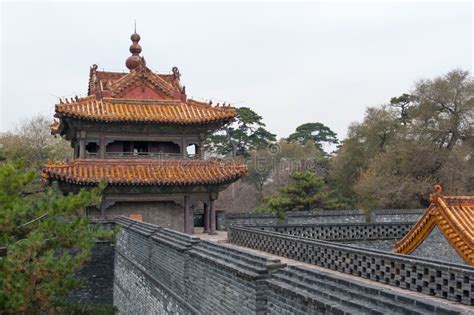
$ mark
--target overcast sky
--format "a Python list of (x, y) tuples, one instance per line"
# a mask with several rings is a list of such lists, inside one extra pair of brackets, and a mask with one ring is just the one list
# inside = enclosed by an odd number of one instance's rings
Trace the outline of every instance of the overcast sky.
[(151, 69), (167, 74), (174, 65), (178, 66), (189, 97), (250, 107), (263, 116), (269, 130), (281, 137), (286, 136), (304, 122), (323, 122), (344, 138), (350, 122), (362, 120), (366, 107), (388, 102), (391, 97), (409, 91), (417, 79), (440, 75), (454, 68), (461, 68), (472, 72), (473, 60), (473, 11), (471, 3), (393, 3), (267, 3), (122, 3), (66, 3), (33, 1), (29, 3), (1, 3), (1, 82), (0, 131), (10, 130), (20, 119), (41, 113), (52, 116), (57, 98), (86, 94), (90, 66), (95, 63), (102, 69), (124, 71), (134, 20), (137, 19), (137, 30), (141, 37), (142, 53)]

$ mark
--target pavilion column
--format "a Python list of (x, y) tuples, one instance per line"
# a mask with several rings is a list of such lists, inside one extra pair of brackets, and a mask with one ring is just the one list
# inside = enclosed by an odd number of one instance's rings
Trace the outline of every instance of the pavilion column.
[(79, 158), (84, 159), (85, 157), (85, 139), (80, 139), (79, 142)]
[(194, 230), (194, 216), (195, 204), (193, 203), (190, 208), (190, 217), (189, 221), (190, 227), (190, 232), (189, 234), (193, 235), (195, 231)]
[(209, 233), (209, 212), (208, 203), (203, 203), (203, 207), (204, 223), (204, 233)]
[(105, 196), (103, 196), (100, 204), (100, 215), (101, 219), (105, 219), (106, 204), (106, 200)]
[(188, 158), (187, 153), (187, 140), (185, 135), (183, 135), (181, 139), (182, 153), (182, 157), (183, 159), (187, 159)]
[(79, 157), (79, 151), (78, 153), (79, 147), (75, 142), (74, 147), (74, 151), (73, 155), (74, 154), (73, 158), (75, 159)]
[(203, 141), (200, 140), (198, 145), (197, 148), (198, 152), (196, 152), (196, 153), (200, 159), (203, 159), (204, 157), (204, 152), (203, 143), (204, 145)]
[(79, 134), (79, 158), (84, 159), (85, 157), (85, 148), (86, 144), (85, 141), (86, 135), (86, 131), (82, 130)]
[(99, 158), (101, 159), (105, 159), (106, 155), (106, 145), (107, 145), (105, 140), (105, 136), (104, 135), (100, 135), (99, 152)]
[(190, 223), (190, 209), (189, 196), (184, 196), (184, 233), (191, 234)]
[(215, 201), (212, 197), (210, 200), (210, 229), (209, 234), (211, 235), (215, 235), (217, 234), (216, 229), (216, 216), (215, 207), (214, 203)]

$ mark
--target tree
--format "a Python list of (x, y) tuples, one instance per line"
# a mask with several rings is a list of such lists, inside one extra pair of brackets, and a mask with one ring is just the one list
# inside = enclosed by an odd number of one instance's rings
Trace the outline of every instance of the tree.
[(428, 194), (432, 191), (433, 184), (438, 182), (437, 175), (434, 169), (436, 165), (442, 162), (443, 157), (437, 154), (433, 154), (431, 145), (421, 144), (416, 141), (399, 141), (396, 146), (391, 146), (387, 151), (379, 153), (370, 159), (366, 168), (362, 170), (359, 177), (354, 185), (354, 189), (357, 195), (357, 203), (358, 207), (369, 210), (375, 208), (417, 208), (426, 206)]
[(415, 118), (419, 132), (430, 137), (430, 139), (440, 147), (445, 147), (449, 150), (453, 150), (454, 146), (473, 137), (474, 103), (474, 80), (470, 75), (468, 71), (454, 70), (445, 75), (431, 80), (427, 79), (418, 81), (412, 94), (416, 97), (416, 107)]
[(35, 172), (25, 169), (21, 162), (7, 162), (0, 165), (0, 246), (6, 249), (7, 255), (0, 259), (0, 308), (5, 314), (32, 313), (48, 313), (61, 312), (57, 305), (58, 299), (80, 284), (79, 280), (73, 275), (87, 259), (99, 230), (90, 226), (88, 219), (81, 215), (81, 209), (100, 202), (101, 191), (104, 185), (94, 188), (89, 191), (82, 190), (77, 194), (63, 195), (55, 185), (38, 190), (34, 184)]
[(309, 141), (314, 142), (315, 145), (322, 150), (324, 144), (338, 144), (337, 134), (330, 129), (330, 128), (319, 122), (314, 123), (306, 123), (301, 125), (297, 127), (295, 132), (291, 134), (288, 138), (288, 142), (297, 141), (301, 144), (304, 144)]
[(250, 151), (250, 158), (247, 159), (248, 173), (242, 180), (235, 183), (221, 193), (218, 202), (220, 207), (238, 212), (245, 212), (255, 208), (262, 203), (265, 196), (274, 193), (280, 188), (286, 185), (290, 182), (289, 175), (296, 171), (311, 171), (320, 176), (326, 176), (328, 169), (328, 160), (313, 142), (308, 142), (303, 145), (297, 142), (290, 143), (283, 139), (268, 147)]
[(400, 109), (400, 119), (401, 123), (405, 126), (407, 125), (408, 117), (408, 112), (414, 100), (414, 96), (405, 93), (398, 97), (392, 97), (390, 101), (390, 105), (392, 106)]
[(400, 135), (402, 127), (399, 122), (396, 111), (392, 108), (388, 106), (382, 106), (380, 107), (371, 107), (367, 109), (363, 122), (352, 124), (349, 128), (347, 138), (342, 143), (330, 161), (330, 176), (334, 181), (338, 189), (343, 193), (345, 197), (357, 202), (357, 197), (354, 190), (354, 186), (360, 175), (368, 166), (371, 158), (384, 151), (390, 146), (397, 142), (397, 139)]
[[(391, 99), (390, 106), (383, 106), (376, 108), (369, 108), (362, 123), (352, 125), (349, 130), (348, 138), (344, 140), (336, 155), (331, 161), (331, 177), (345, 196), (352, 198), (357, 205), (367, 209), (376, 207), (407, 208), (425, 206), (427, 202), (426, 197), (434, 183), (443, 183), (445, 193), (462, 194), (472, 194), (474, 190), (474, 163), (473, 159), (474, 145), (474, 83), (467, 71), (455, 70), (443, 76), (430, 80), (426, 79), (418, 81), (412, 91)], [(401, 115), (395, 107), (401, 108)]]
[(0, 135), (0, 154), (5, 159), (13, 161), (21, 158), (27, 166), (39, 167), (47, 160), (63, 159), (72, 157), (72, 149), (69, 143), (60, 137), (52, 137), (49, 130), (50, 120), (43, 116), (38, 116), (25, 120), (18, 125), (13, 132), (7, 132)]
[(264, 211), (275, 212), (282, 219), (286, 211), (296, 211), (320, 209), (339, 209), (347, 207), (347, 205), (337, 192), (326, 184), (322, 178), (309, 171), (303, 172), (295, 172), (290, 175), (291, 183), (279, 189), (279, 193), (267, 197), (262, 205), (257, 208), (257, 211)]
[(263, 118), (251, 109), (246, 107), (236, 108), (237, 113), (235, 122), (225, 126), (209, 137), (206, 143), (206, 149), (211, 153), (222, 155), (226, 155), (231, 154), (233, 158), (240, 156), (241, 157), (248, 157), (251, 150), (267, 147), (270, 143), (276, 141), (276, 136), (264, 128), (265, 124), (262, 122)]

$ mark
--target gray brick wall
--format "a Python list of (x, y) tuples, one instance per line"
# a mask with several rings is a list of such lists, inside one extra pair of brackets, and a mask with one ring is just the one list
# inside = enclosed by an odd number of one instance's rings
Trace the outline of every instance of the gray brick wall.
[[(120, 217), (117, 221), (123, 228), (118, 238), (116, 246), (114, 285), (114, 302), (119, 314), (342, 314), (368, 314), (392, 312), (393, 313), (432, 314), (436, 313), (461, 314), (456, 307), (437, 302), (425, 302), (423, 297), (404, 296), (384, 289), (376, 284), (372, 285), (354, 280), (348, 280), (327, 272), (282, 264), (279, 259), (269, 258), (226, 245), (200, 240), (191, 236), (153, 225), (134, 221)], [(300, 246), (303, 254), (317, 256), (318, 252), (311, 251), (305, 252), (305, 246)], [(231, 228), (231, 237), (243, 237), (233, 233), (246, 229)], [(259, 243), (263, 240), (257, 236), (253, 238)], [(272, 232), (255, 231), (262, 234)], [(292, 243), (285, 241), (284, 247)], [(281, 237), (291, 237), (273, 233)], [(354, 262), (359, 261), (353, 257)]]
[(302, 211), (286, 212), (286, 224), (313, 224), (336, 223), (347, 223), (366, 222), (366, 214), (361, 210), (323, 210), (319, 211)]
[(376, 222), (416, 222), (423, 213), (424, 213), (425, 209), (375, 209), (371, 211), (371, 222), (375, 223)]
[(108, 241), (97, 241), (92, 250), (91, 256), (81, 269), (77, 274), (77, 277), (85, 280), (84, 286), (83, 286), (72, 291), (69, 295), (68, 299), (78, 303), (99, 304), (112, 304), (113, 300), (113, 290), (114, 264), (115, 248), (114, 244)]
[(228, 213), (218, 217), (219, 225), (224, 229), (231, 225), (244, 226), (275, 225), (281, 223), (292, 225), (326, 224), (337, 223), (361, 223), (370, 222), (375, 223), (382, 222), (386, 223), (395, 222), (416, 222), (425, 209), (375, 209), (371, 211), (369, 216), (362, 210), (329, 210), (307, 211), (302, 211), (286, 212), (284, 222), (279, 222), (275, 214), (269, 213)]
[(347, 223), (333, 224), (300, 225), (287, 225), (265, 226), (256, 226), (255, 228), (262, 230), (270, 231), (313, 239), (337, 241), (377, 240), (398, 239), (402, 238), (410, 229), (413, 223)]
[(161, 285), (161, 281), (153, 278), (143, 269), (138, 268), (137, 265), (128, 260), (120, 254), (116, 256), (115, 265), (114, 302), (119, 314), (194, 314), (192, 308), (187, 307), (185, 302), (174, 294), (168, 289)]
[(280, 262), (244, 253), (209, 242), (203, 241), (181, 233), (151, 225), (122, 218), (117, 221), (124, 227), (117, 240), (116, 249), (114, 292), (114, 303), (121, 314), (134, 314), (152, 310), (146, 313), (167, 314), (181, 313), (218, 314), (259, 314), (264, 312), (266, 300), (264, 293), (267, 284), (262, 280), (269, 276), (269, 267)]
[(228, 238), (231, 243), (252, 248), (273, 254), (297, 260), (360, 277), (402, 288), (423, 293), (434, 296), (469, 305), (474, 305), (474, 268), (461, 265), (396, 254), (391, 254), (384, 252), (318, 240), (314, 240), (246, 227), (230, 227)]

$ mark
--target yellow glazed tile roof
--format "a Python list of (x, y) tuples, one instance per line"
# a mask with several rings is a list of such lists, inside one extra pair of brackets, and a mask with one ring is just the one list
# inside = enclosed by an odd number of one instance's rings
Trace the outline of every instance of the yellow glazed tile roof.
[(428, 236), (435, 226), (438, 226), (441, 231), (448, 241), (459, 254), (469, 264), (474, 266), (474, 196), (443, 196), (440, 194), (442, 190), (440, 185), (435, 186), (436, 193), (431, 195), (432, 202), (419, 220), (401, 240), (396, 242), (396, 246), (393, 251), (396, 253), (409, 254), (415, 250)]
[(104, 178), (110, 185), (160, 185), (164, 186), (183, 185), (195, 185), (218, 184), (231, 182), (236, 180), (242, 176), (247, 170), (246, 166), (235, 161), (228, 161), (224, 163), (211, 160), (100, 160), (89, 160), (77, 159), (72, 161), (50, 162), (43, 167), (42, 176), (45, 180), (58, 180), (69, 183), (84, 185), (92, 185), (97, 184)]
[[(231, 107), (217, 107), (204, 103), (192, 100), (183, 101), (173, 100), (139, 100), (127, 99), (105, 98), (99, 100), (94, 97), (87, 97), (70, 103), (61, 103), (56, 105), (56, 117), (70, 117), (93, 121), (110, 122), (132, 122), (155, 123), (190, 124), (199, 124), (225, 121), (229, 121), (235, 117), (236, 113), (235, 109)], [(59, 128), (54, 126), (56, 131)]]

